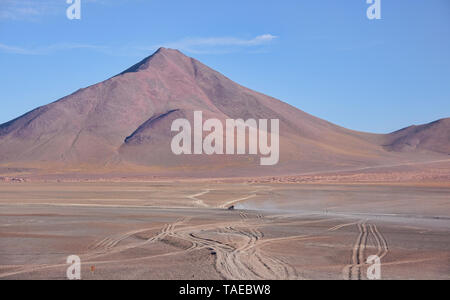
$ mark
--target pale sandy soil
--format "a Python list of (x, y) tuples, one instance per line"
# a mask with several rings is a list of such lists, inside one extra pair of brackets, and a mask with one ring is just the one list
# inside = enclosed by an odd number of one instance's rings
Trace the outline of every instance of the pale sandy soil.
[[(167, 182), (153, 183), (0, 183), (0, 279), (65, 279), (68, 255), (78, 255), (82, 259), (82, 279), (361, 279), (366, 279), (368, 265), (364, 263), (368, 256), (377, 255), (382, 259), (382, 279), (450, 279), (450, 188), (447, 183), (424, 185), (402, 184), (267, 184), (188, 182)], [(223, 208), (236, 204), (237, 210), (231, 212)]]

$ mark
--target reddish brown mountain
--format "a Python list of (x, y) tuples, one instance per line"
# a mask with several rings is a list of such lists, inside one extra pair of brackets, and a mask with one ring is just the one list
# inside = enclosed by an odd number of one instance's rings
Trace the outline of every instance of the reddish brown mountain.
[(412, 126), (393, 133), (387, 136), (386, 141), (387, 148), (396, 151), (408, 152), (420, 150), (424, 150), (438, 152), (445, 154), (450, 154), (450, 118), (446, 118), (429, 124), (418, 126)]
[[(0, 165), (4, 168), (29, 168), (51, 172), (107, 172), (184, 175), (195, 174), (199, 176), (248, 175), (269, 175), (360, 168), (371, 166), (394, 164), (411, 161), (447, 158), (449, 153), (449, 124), (447, 120), (417, 128), (409, 129), (386, 136), (361, 133), (342, 128), (312, 116), (285, 103), (241, 86), (196, 60), (188, 57), (178, 51), (164, 48), (122, 73), (103, 82), (78, 91), (53, 103), (36, 109), (14, 120), (0, 126)], [(181, 117), (192, 120), (194, 111), (203, 111), (204, 118), (233, 119), (280, 119), (280, 164), (272, 167), (259, 167), (259, 157), (245, 156), (176, 156), (171, 152), (170, 143), (174, 134), (170, 129), (172, 121)], [(406, 149), (413, 152), (401, 153)], [(428, 150), (423, 153), (417, 150)]]

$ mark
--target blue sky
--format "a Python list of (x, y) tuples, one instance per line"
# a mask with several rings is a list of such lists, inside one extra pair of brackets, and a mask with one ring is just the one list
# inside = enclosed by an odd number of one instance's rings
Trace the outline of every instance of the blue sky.
[(66, 16), (66, 0), (0, 0), (0, 100), (2, 104), (0, 123), (8, 121), (38, 106), (52, 102), (78, 89), (104, 80), (122, 71), (153, 52), (160, 46), (176, 48), (198, 59), (241, 84), (285, 101), (307, 112), (347, 128), (380, 133), (389, 132), (414, 124), (425, 123), (450, 116), (450, 0), (381, 0), (382, 20), (369, 20), (366, 16), (367, 0), (229, 0), (225, 1), (209, 0), (81, 0), (81, 20), (69, 20)]

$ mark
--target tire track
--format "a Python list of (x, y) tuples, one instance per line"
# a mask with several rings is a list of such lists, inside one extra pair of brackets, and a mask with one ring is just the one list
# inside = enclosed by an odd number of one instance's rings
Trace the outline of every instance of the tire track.
[(162, 240), (168, 236), (173, 235), (176, 227), (190, 220), (187, 218), (177, 219), (174, 223), (165, 224), (162, 228), (160, 232), (156, 235), (142, 242), (129, 243), (129, 245), (119, 246), (119, 244), (127, 239), (132, 237), (138, 234), (147, 232), (153, 230), (154, 228), (150, 228), (131, 231), (120, 235), (116, 235), (111, 237), (108, 237), (91, 247), (91, 251), (81, 256), (82, 260), (90, 260), (98, 258), (103, 256), (120, 253), (124, 251), (141, 247)]
[(353, 222), (355, 223), (351, 223), (338, 225), (327, 230), (331, 232), (337, 231), (345, 227), (354, 226), (352, 225), (356, 225), (359, 223), (357, 222)]
[[(297, 279), (298, 275), (295, 269), (281, 259), (272, 256), (260, 249), (264, 243), (264, 233), (258, 229), (266, 221), (259, 217), (254, 218), (243, 212), (240, 219), (233, 222), (216, 223), (188, 226), (180, 226), (189, 222), (189, 218), (179, 219), (172, 223), (165, 224), (156, 235), (137, 242), (133, 239), (136, 235), (154, 231), (158, 227), (144, 228), (130, 231), (103, 238), (89, 247), (87, 253), (79, 256), (84, 264), (119, 263), (127, 260), (103, 258), (108, 256), (155, 243), (169, 237), (173, 237), (191, 243), (190, 247), (182, 251), (168, 253), (161, 255), (141, 257), (132, 259), (129, 261), (137, 261), (154, 257), (161, 257), (201, 250), (210, 250), (211, 255), (215, 255), (215, 267), (218, 273), (225, 279), (239, 280), (266, 279)], [(28, 266), (20, 270), (16, 270), (7, 274), (1, 274), (0, 277), (4, 277), (66, 266), (63, 264), (43, 264), (41, 265)], [(205, 233), (209, 234), (213, 237), (204, 237)]]
[(366, 222), (360, 221), (357, 226), (359, 233), (353, 248), (351, 261), (352, 263), (344, 268), (344, 276), (349, 280), (361, 280), (360, 264), (361, 266), (361, 259), (363, 256), (363, 249), (365, 249), (364, 243), (367, 243), (367, 231)]
[(372, 234), (375, 239), (377, 245), (378, 252), (376, 255), (381, 259), (382, 259), (388, 255), (389, 249), (387, 241), (382, 234), (381, 234), (376, 225), (371, 225), (370, 228)]
[(202, 192), (192, 195), (186, 197), (194, 202), (194, 204), (195, 204), (200, 207), (208, 207), (208, 206), (203, 200), (198, 198), (211, 192), (213, 190), (209, 189), (207, 189)]
[[(375, 224), (367, 224), (367, 221), (362, 221), (357, 224), (359, 234), (354, 245), (352, 253), (351, 264), (344, 267), (343, 272), (344, 278), (348, 280), (362, 280), (363, 278), (362, 269), (367, 266), (365, 253), (367, 248), (369, 237), (372, 237), (375, 242), (375, 247), (378, 251), (376, 255), (382, 260), (388, 254), (389, 250), (388, 244), (385, 238), (378, 229)], [(347, 224), (346, 226), (351, 226)]]
[[(240, 212), (241, 221), (234, 224), (228, 225), (213, 224), (208, 228), (185, 228), (176, 232), (175, 236), (190, 242), (195, 246), (191, 250), (207, 249), (215, 254), (215, 266), (216, 270), (224, 279), (233, 280), (253, 280), (276, 279), (298, 279), (297, 271), (291, 266), (280, 259), (270, 256), (259, 248), (263, 245), (264, 233), (257, 229), (261, 224), (254, 222), (247, 213)], [(255, 218), (258, 222), (262, 222), (262, 219)]]

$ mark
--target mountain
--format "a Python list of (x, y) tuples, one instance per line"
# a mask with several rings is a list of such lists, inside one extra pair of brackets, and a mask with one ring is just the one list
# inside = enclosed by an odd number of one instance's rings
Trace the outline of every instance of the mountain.
[(450, 118), (446, 118), (429, 124), (417, 126), (412, 126), (393, 133), (386, 137), (386, 148), (395, 151), (408, 152), (420, 150), (425, 150), (437, 152), (445, 154), (450, 154)]
[[(243, 87), (198, 61), (176, 50), (161, 48), (154, 54), (116, 76), (98, 84), (80, 90), (55, 102), (38, 108), (18, 118), (0, 126), (0, 167), (36, 170), (40, 172), (79, 173), (108, 173), (133, 174), (131, 173), (183, 176), (233, 176), (291, 174), (330, 170), (342, 170), (445, 157), (449, 152), (449, 121), (444, 119), (438, 126), (430, 125), (387, 135), (378, 135), (353, 131), (335, 125), (315, 117), (278, 100)], [(260, 166), (258, 156), (186, 155), (177, 156), (172, 153), (170, 146), (173, 137), (176, 133), (171, 132), (171, 124), (175, 119), (185, 118), (193, 122), (194, 111), (203, 111), (203, 119), (216, 118), (223, 121), (227, 119), (280, 119), (280, 161), (278, 165), (269, 167)], [(403, 152), (411, 144), (416, 145), (408, 152)]]

